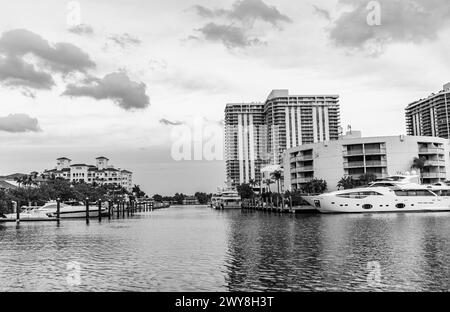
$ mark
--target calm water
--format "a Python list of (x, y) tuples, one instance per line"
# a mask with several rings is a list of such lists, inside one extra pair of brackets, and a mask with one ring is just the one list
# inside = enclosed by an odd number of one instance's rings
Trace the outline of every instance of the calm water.
[[(200, 207), (173, 208), (146, 213), (124, 220), (105, 220), (100, 224), (93, 220), (88, 227), (83, 221), (62, 221), (59, 227), (54, 224), (22, 224), (18, 229), (14, 224), (0, 225), (0, 291), (210, 291), (279, 290), (286, 291), (361, 290), (368, 291), (391, 290), (450, 290), (450, 213), (371, 214), (363, 215), (331, 215), (309, 214), (293, 216), (252, 212), (230, 211), (223, 212)], [(66, 267), (72, 262), (80, 265), (79, 285), (73, 285), (73, 267)]]

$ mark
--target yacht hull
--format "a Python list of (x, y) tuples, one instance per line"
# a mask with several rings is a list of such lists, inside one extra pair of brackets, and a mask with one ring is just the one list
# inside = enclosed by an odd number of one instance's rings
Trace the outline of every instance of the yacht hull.
[(343, 198), (328, 196), (312, 196), (305, 199), (308, 203), (322, 213), (372, 213), (395, 212), (421, 212), (444, 211), (450, 211), (450, 198), (440, 197), (429, 197), (429, 196), (410, 198), (401, 198), (401, 199), (393, 197), (387, 198), (379, 198), (379, 196), (370, 196), (364, 199)]

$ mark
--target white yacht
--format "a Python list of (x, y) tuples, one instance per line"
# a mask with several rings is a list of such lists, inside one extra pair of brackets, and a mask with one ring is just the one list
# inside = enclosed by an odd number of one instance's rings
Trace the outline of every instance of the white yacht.
[[(85, 204), (72, 202), (69, 206), (69, 204), (60, 203), (60, 219), (67, 218), (86, 218), (86, 208)], [(40, 213), (48, 214), (51, 216), (56, 217), (57, 211), (57, 201), (52, 201), (47, 203), (41, 207), (35, 208), (36, 211)], [(90, 205), (89, 210), (89, 217), (98, 217), (98, 205)], [(105, 207), (101, 207), (100, 211), (102, 215), (106, 215), (109, 213)]]
[(226, 190), (222, 191), (221, 196), (216, 205), (216, 209), (240, 209), (241, 207), (241, 202), (242, 204), (241, 198), (236, 190), (234, 190), (228, 189), (230, 190)]
[[(45, 211), (40, 211), (33, 207), (27, 207), (23, 209), (22, 209), (20, 213), (20, 220), (25, 221), (50, 221), (55, 219), (52, 214), (44, 212)], [(0, 216), (0, 223), (3, 219), (3, 221), (13, 221), (17, 219), (17, 214), (15, 213), (11, 213)]]
[(211, 208), (216, 208), (220, 203), (221, 197), (222, 199), (222, 194), (220, 193), (218, 194), (214, 194), (211, 198)]
[(352, 213), (375, 212), (392, 212), (415, 211), (450, 211), (450, 187), (441, 185), (421, 185), (415, 182), (419, 176), (411, 175), (396, 175), (373, 183), (368, 187), (350, 189), (332, 192), (316, 196), (306, 196), (304, 199), (322, 213)]

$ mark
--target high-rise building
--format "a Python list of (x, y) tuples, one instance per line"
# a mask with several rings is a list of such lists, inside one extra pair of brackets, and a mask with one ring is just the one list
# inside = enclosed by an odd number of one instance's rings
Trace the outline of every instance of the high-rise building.
[(268, 136), (267, 151), (270, 158), (270, 163), (276, 165), (282, 164), (282, 154), (287, 149), (304, 144), (313, 143), (338, 139), (340, 123), (339, 100), (339, 95), (290, 95), (288, 90), (273, 90), (269, 95), (265, 103), (264, 108), (265, 123), (268, 127)]
[(414, 102), (408, 105), (405, 112), (406, 114), (406, 120), (407, 134), (413, 136), (433, 136), (445, 138), (450, 138), (450, 115), (449, 117), (450, 109), (450, 82), (443, 86), (443, 90), (436, 94), (432, 93), (429, 97)]
[(265, 130), (263, 110), (265, 104), (261, 103), (236, 103), (232, 104), (227, 104), (225, 110), (225, 154), (227, 181), (232, 187), (244, 183), (249, 183), (251, 180), (260, 181), (260, 171), (263, 160), (263, 154), (265, 151)]
[(283, 165), (283, 153), (286, 149), (304, 144), (313, 143), (338, 139), (340, 123), (339, 106), (339, 95), (289, 95), (289, 90), (273, 90), (264, 103), (247, 103), (227, 104), (225, 111), (225, 154), (227, 177), (227, 182), (233, 186), (254, 180), (259, 183), (261, 179), (261, 167), (265, 165)]

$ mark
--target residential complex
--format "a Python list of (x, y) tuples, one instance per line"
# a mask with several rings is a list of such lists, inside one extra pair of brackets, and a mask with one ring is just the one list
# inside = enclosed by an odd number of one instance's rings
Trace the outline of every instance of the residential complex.
[(339, 140), (308, 144), (288, 149), (284, 155), (284, 171), (285, 187), (292, 190), (300, 189), (303, 184), (308, 182), (314, 178), (320, 178), (327, 181), (329, 191), (336, 190), (339, 180), (346, 175), (358, 179), (362, 174), (369, 173), (374, 174), (380, 178), (395, 174), (411, 171), (414, 158), (423, 158), (424, 164), (421, 175), (423, 183), (433, 183), (448, 180), (450, 172), (449, 145), (447, 139), (423, 136), (405, 136), (371, 137), (363, 138), (359, 132), (342, 136)]
[(450, 106), (450, 83), (444, 85), (443, 90), (436, 94), (432, 94), (427, 98), (409, 104), (406, 109), (406, 120), (407, 134), (409, 135), (426, 136), (433, 136), (446, 138), (450, 138), (450, 122), (449, 118)]
[(338, 139), (340, 124), (339, 95), (290, 95), (288, 90), (273, 90), (269, 95), (265, 103), (241, 103), (227, 104), (225, 110), (225, 156), (228, 185), (234, 186), (254, 180), (259, 183), (261, 179), (261, 169), (267, 165), (281, 165), (283, 161), (283, 153), (286, 149), (304, 144), (313, 143)]
[(79, 182), (105, 184), (114, 184), (119, 185), (131, 192), (133, 186), (132, 181), (132, 172), (108, 165), (109, 159), (105, 157), (96, 157), (96, 165), (78, 164), (71, 164), (71, 159), (65, 157), (57, 158), (56, 168), (50, 170), (46, 170), (44, 174), (53, 176), (57, 178), (63, 178), (69, 180), (72, 182)]
[(264, 106), (264, 111), (265, 123), (268, 127), (268, 139), (267, 150), (271, 164), (282, 164), (282, 154), (287, 149), (304, 144), (313, 143), (338, 139), (340, 123), (339, 100), (339, 95), (290, 95), (288, 90), (273, 90), (269, 95)]
[(264, 104), (260, 103), (238, 103), (236, 104), (227, 104), (225, 110), (225, 155), (227, 179), (228, 183), (232, 186), (244, 183), (248, 183), (252, 180), (261, 181), (261, 175), (260, 171), (264, 156), (265, 150), (265, 134), (266, 128), (264, 125), (264, 113), (263, 115)]

